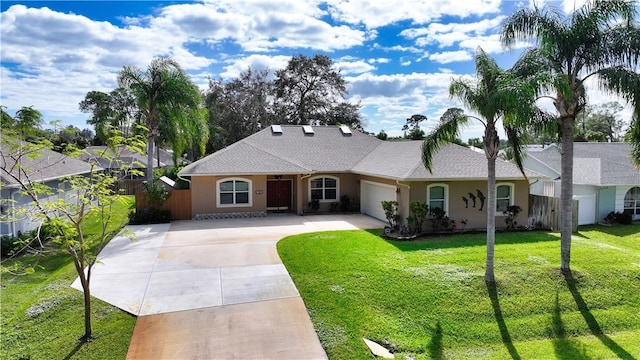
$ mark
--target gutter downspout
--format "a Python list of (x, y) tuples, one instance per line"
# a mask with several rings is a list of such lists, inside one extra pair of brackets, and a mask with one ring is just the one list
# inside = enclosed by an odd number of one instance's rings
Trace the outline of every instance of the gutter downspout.
[(183, 177), (178, 173), (177, 176), (179, 179), (184, 181), (188, 183), (189, 184), (189, 188), (191, 188), (191, 180)]
[[(302, 187), (302, 180), (310, 177), (311, 175), (312, 177), (312, 173), (307, 173), (309, 174), (302, 174), (299, 180), (298, 187), (300, 190)], [(297, 211), (298, 215), (303, 216), (304, 214), (304, 213), (303, 209), (297, 209)], [(301, 201), (301, 200), (302, 199), (298, 200)], [(303, 204), (301, 203), (300, 203), (301, 205)]]

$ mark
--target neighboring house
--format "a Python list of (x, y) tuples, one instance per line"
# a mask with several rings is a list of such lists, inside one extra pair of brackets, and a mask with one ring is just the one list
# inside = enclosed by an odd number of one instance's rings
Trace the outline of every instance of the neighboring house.
[[(244, 215), (263, 215), (272, 210), (286, 211), (301, 214), (311, 211), (312, 200), (318, 200), (321, 211), (330, 211), (332, 203), (340, 202), (343, 195), (360, 202), (360, 212), (387, 221), (380, 201), (387, 200), (398, 201), (400, 214), (404, 220), (409, 216), (409, 201), (427, 201), (431, 208), (442, 207), (451, 219), (459, 224), (462, 219), (468, 219), (467, 228), (486, 228), (486, 208), (483, 204), (487, 191), (487, 161), (485, 155), (457, 145), (449, 145), (435, 155), (433, 174), (424, 169), (421, 159), (421, 141), (383, 141), (343, 126), (284, 126), (275, 125), (265, 129), (185, 167), (178, 175), (191, 178), (192, 213), (195, 218), (225, 216), (229, 213)], [(509, 205), (520, 205), (524, 210), (517, 222), (526, 224), (529, 190), (527, 181), (513, 164), (499, 160), (496, 164), (499, 214), (496, 222), (498, 227), (504, 227), (504, 217), (501, 210)], [(527, 176), (539, 176), (531, 172)]]
[[(147, 161), (147, 157), (146, 153), (140, 153), (132, 151), (128, 149), (118, 149), (118, 156), (114, 160), (112, 156), (104, 156), (103, 152), (112, 153), (114, 152), (106, 146), (90, 146), (83, 150), (79, 158), (85, 161), (97, 161), (102, 168), (118, 172), (123, 166), (129, 169), (136, 169), (143, 173), (137, 176), (130, 173), (126, 174), (117, 174), (121, 179), (135, 179), (144, 180), (145, 176)], [(172, 152), (159, 148), (153, 159), (153, 168), (173, 166), (173, 157)], [(188, 160), (178, 157), (178, 163), (189, 163)], [(158, 163), (158, 156), (160, 160)]]
[[(20, 183), (11, 176), (14, 175), (23, 180), (27, 178), (32, 181), (40, 182), (52, 188), (53, 193), (48, 200), (55, 201), (62, 198), (70, 199), (69, 185), (63, 181), (63, 178), (76, 175), (88, 174), (91, 170), (91, 165), (85, 162), (45, 148), (40, 148), (28, 155), (20, 148), (15, 149), (3, 142), (0, 146), (0, 164), (1, 200), (0, 235), (16, 235), (37, 228), (38, 224), (25, 217), (18, 218), (16, 213), (19, 208), (32, 206), (33, 200), (28, 196), (21, 194)], [(22, 168), (25, 172), (20, 172), (18, 168)], [(21, 166), (16, 166), (18, 161)]]
[[(640, 170), (634, 167), (630, 155), (632, 145), (624, 143), (588, 143), (574, 142), (573, 187), (573, 198), (579, 201), (578, 221), (579, 225), (599, 223), (611, 211), (632, 213), (635, 219), (640, 219)], [(561, 160), (558, 146), (552, 144), (543, 148), (537, 147), (528, 151), (528, 155), (524, 162), (526, 168), (550, 177), (548, 180), (541, 180), (531, 185), (531, 194), (555, 197), (560, 197)]]

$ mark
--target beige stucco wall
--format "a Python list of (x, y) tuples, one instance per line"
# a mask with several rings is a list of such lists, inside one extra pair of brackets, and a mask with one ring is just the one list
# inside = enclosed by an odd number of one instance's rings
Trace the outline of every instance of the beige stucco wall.
[[(202, 176), (192, 177), (191, 181), (192, 197), (192, 215), (201, 214), (241, 212), (245, 212), (262, 211), (266, 210), (266, 181), (267, 177), (262, 174), (257, 176), (238, 176), (228, 177)], [(216, 182), (221, 179), (228, 179), (231, 178), (238, 178), (250, 180), (252, 185), (251, 192), (252, 202), (252, 206), (232, 206), (218, 207), (216, 204)]]
[[(486, 202), (483, 211), (479, 211), (480, 205), (479, 199), (476, 199), (476, 207), (474, 208), (471, 200), (467, 194), (471, 192), (475, 195), (478, 189), (482, 191), (487, 197), (487, 181), (482, 181), (450, 182), (411, 182), (410, 201), (427, 201), (427, 186), (431, 184), (443, 184), (448, 185), (448, 210), (447, 215), (450, 219), (455, 220), (459, 229), (461, 229), (460, 220), (467, 219), (466, 229), (475, 229), (486, 228)], [(524, 180), (516, 181), (498, 181), (497, 185), (504, 183), (510, 183), (514, 184), (514, 205), (520, 206), (523, 210), (515, 220), (520, 224), (526, 225), (528, 206), (528, 182)], [(506, 228), (505, 217), (501, 212), (496, 215), (496, 228)], [(463, 196), (469, 199), (469, 204), (466, 208), (462, 198)]]

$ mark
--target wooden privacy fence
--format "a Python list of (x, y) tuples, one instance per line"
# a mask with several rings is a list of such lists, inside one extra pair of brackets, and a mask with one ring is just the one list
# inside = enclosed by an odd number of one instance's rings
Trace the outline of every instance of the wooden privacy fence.
[[(535, 195), (529, 195), (529, 216), (528, 223), (533, 226), (551, 229), (555, 231), (560, 231), (560, 198), (550, 197)], [(577, 231), (578, 221), (578, 200), (572, 200), (572, 216), (573, 232)]]
[(118, 189), (118, 193), (122, 195), (133, 195), (143, 190), (143, 180), (122, 179), (118, 181), (117, 185)]
[[(171, 211), (171, 220), (189, 220), (192, 218), (191, 209), (191, 189), (183, 189), (181, 190), (171, 190), (169, 198), (161, 207), (161, 209)], [(144, 193), (145, 192), (140, 191), (135, 192), (136, 212), (149, 206)]]

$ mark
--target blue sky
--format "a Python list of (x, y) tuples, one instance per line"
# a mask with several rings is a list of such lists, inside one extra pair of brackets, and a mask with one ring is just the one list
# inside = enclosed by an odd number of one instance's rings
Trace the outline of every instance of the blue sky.
[[(519, 8), (532, 6), (531, 1), (476, 0), (387, 1), (343, 0), (310, 1), (288, 0), (276, 1), (268, 0), (163, 1), (1, 1), (2, 13), (0, 31), (2, 72), (1, 77), (0, 102), (12, 116), (21, 106), (32, 106), (44, 113), (45, 121), (57, 120), (85, 129), (88, 115), (78, 111), (78, 104), (90, 90), (107, 91), (116, 88), (116, 76), (123, 66), (133, 65), (145, 68), (154, 57), (169, 56), (177, 60), (204, 91), (209, 78), (231, 79), (250, 66), (275, 70), (285, 67), (288, 60), (295, 54), (323, 54), (331, 57), (349, 84), (349, 101), (361, 103), (366, 131), (378, 132), (383, 129), (390, 135), (400, 135), (405, 120), (414, 114), (425, 114), (429, 120), (421, 126), (428, 131), (447, 108), (460, 105), (448, 98), (447, 88), (452, 78), (474, 77), (474, 52), (479, 45), (504, 67), (510, 67), (527, 44), (523, 43), (510, 50), (501, 48), (498, 34), (504, 18)], [(568, 12), (585, 0), (536, 1)], [(477, 124), (464, 131), (463, 139), (481, 136), (482, 126)], [(613, 99), (592, 89), (590, 101), (596, 105)]]

